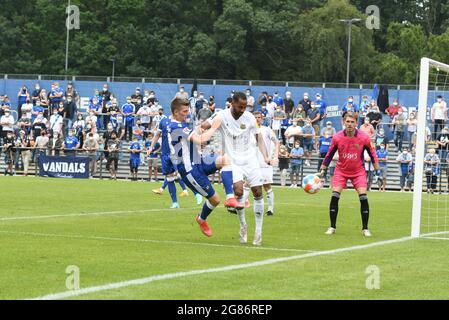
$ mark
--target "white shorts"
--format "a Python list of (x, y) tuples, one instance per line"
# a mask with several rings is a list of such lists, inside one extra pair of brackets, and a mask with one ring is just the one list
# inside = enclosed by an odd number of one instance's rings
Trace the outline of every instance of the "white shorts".
[(246, 180), (250, 187), (262, 186), (264, 183), (264, 178), (262, 174), (262, 171), (258, 164), (254, 165), (248, 164), (243, 166), (239, 166), (232, 164), (233, 183)]
[(272, 166), (268, 166), (266, 167), (262, 167), (261, 170), (264, 181), (264, 184), (272, 184), (273, 182), (273, 168)]

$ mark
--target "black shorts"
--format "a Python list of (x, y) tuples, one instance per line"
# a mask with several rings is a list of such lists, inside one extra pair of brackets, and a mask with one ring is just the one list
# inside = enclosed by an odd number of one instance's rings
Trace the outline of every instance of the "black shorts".
[(111, 164), (112, 164), (115, 171), (118, 169), (118, 159), (116, 158), (108, 158), (107, 163), (107, 170), (110, 170), (111, 166)]

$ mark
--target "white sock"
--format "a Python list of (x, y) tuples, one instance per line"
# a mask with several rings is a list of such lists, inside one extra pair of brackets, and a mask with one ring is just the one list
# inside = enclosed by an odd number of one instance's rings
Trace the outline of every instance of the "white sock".
[(243, 196), (242, 198), (237, 198), (237, 200), (240, 206), (244, 208), (240, 209), (237, 209), (237, 214), (239, 218), (240, 223), (240, 227), (243, 227), (247, 225), (246, 221), (244, 205), (245, 200), (244, 202)]
[(262, 229), (264, 212), (264, 199), (262, 198), (260, 199), (254, 199), (254, 206), (255, 220), (256, 226), (255, 230), (256, 234), (262, 234)]
[(274, 209), (274, 193), (272, 189), (268, 190), (267, 193), (268, 207), (268, 211), (272, 211), (273, 213)]
[(246, 201), (246, 199), (247, 201), (250, 193), (250, 188), (246, 187), (244, 187), (243, 189), (244, 193), (243, 191), (243, 198), (242, 196), (243, 201), (243, 205)]

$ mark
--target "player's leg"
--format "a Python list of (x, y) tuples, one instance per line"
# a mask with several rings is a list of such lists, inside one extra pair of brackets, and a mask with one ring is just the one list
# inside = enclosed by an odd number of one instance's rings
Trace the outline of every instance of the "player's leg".
[(274, 212), (274, 193), (272, 188), (273, 178), (273, 168), (274, 167), (270, 166), (266, 168), (263, 168), (262, 171), (264, 180), (264, 184), (263, 186), (267, 194), (268, 208), (267, 212), (265, 213), (269, 216), (272, 216)]
[(176, 178), (176, 174), (175, 173), (171, 173), (166, 176), (167, 184), (170, 196), (172, 201), (172, 205), (171, 207), (172, 209), (179, 208), (179, 205), (177, 201), (176, 188), (175, 182)]
[(326, 234), (330, 235), (336, 233), (336, 225), (339, 208), (339, 204), (340, 196), (342, 192), (346, 187), (347, 180), (344, 176), (340, 174), (338, 170), (335, 170), (332, 182), (332, 194), (329, 207), (330, 226), (326, 232)]
[(253, 193), (254, 201), (253, 209), (255, 217), (255, 235), (253, 241), (253, 245), (259, 246), (262, 245), (262, 232), (264, 213), (264, 200), (262, 188), (264, 181), (263, 175), (262, 174), (261, 169), (258, 165), (256, 166), (249, 166), (244, 169), (244, 175), (246, 176), (248, 184), (250, 185), (252, 193)]
[(356, 178), (352, 179), (352, 182), (359, 196), (360, 204), (360, 209), (362, 221), (362, 234), (367, 237), (372, 236), (368, 228), (369, 216), (369, 206), (367, 192), (366, 175), (360, 175)]
[(188, 193), (187, 188), (185, 184), (181, 178), (181, 177), (178, 172), (176, 176), (176, 182), (179, 184), (183, 191), (182, 190), (181, 197), (189, 196), (188, 195)]
[[(221, 170), (222, 183), (226, 194), (226, 199), (224, 203), (225, 207), (233, 207), (233, 208), (237, 207), (237, 201), (234, 195), (233, 184), (234, 183), (233, 170), (230, 159), (226, 155), (222, 155), (224, 156), (210, 157), (205, 159), (206, 161), (204, 164), (205, 172), (209, 174), (214, 173), (218, 170)], [(213, 163), (206, 163), (210, 161), (213, 161)]]

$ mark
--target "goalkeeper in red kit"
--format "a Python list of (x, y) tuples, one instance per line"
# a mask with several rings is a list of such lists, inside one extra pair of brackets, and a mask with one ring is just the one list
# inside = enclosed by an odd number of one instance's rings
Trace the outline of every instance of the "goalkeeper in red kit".
[(326, 232), (329, 235), (336, 233), (336, 223), (339, 206), (339, 201), (341, 193), (347, 186), (347, 181), (350, 180), (358, 193), (361, 206), (362, 228), (362, 234), (366, 237), (370, 237), (371, 234), (368, 228), (369, 214), (369, 207), (367, 193), (367, 180), (364, 165), (364, 154), (366, 150), (370, 157), (376, 171), (379, 170), (377, 155), (371, 143), (370, 137), (357, 129), (357, 115), (352, 112), (347, 112), (344, 116), (344, 121), (345, 129), (333, 136), (332, 143), (320, 169), (318, 176), (323, 176), (326, 169), (337, 151), (339, 155), (339, 159), (336, 165), (335, 171), (332, 183), (333, 188), (332, 197), (330, 203), (330, 226)]

